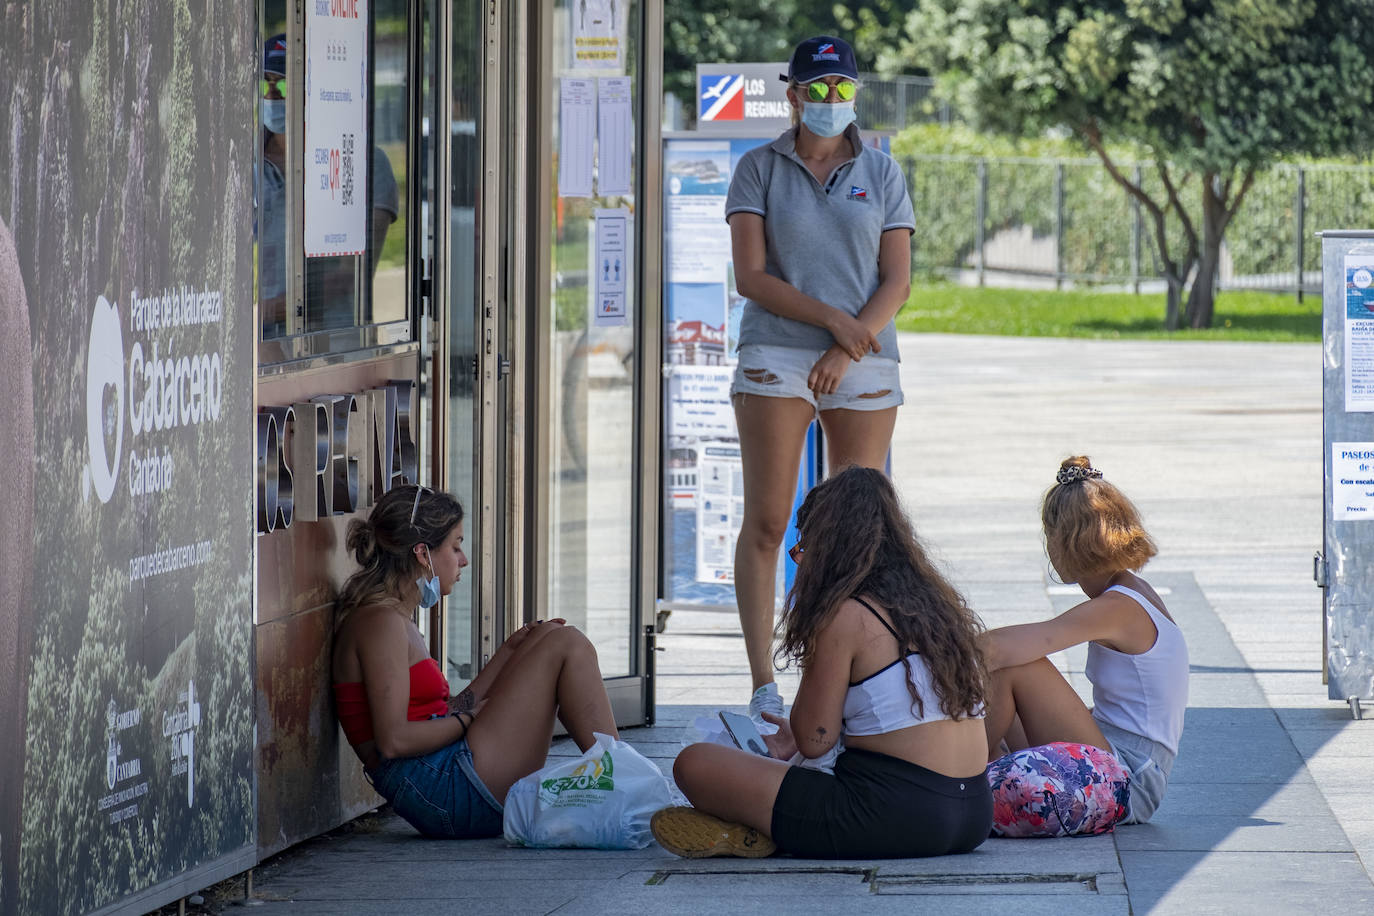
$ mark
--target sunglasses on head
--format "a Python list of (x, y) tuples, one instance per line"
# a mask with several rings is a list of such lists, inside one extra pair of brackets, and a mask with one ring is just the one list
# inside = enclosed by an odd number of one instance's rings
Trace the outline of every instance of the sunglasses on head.
[[(832, 86), (821, 80), (816, 80), (806, 85), (807, 96), (811, 102), (825, 102), (829, 97)], [(854, 99), (857, 88), (856, 82), (848, 80), (843, 80), (832, 85), (842, 102)]]
[(421, 496), (424, 492), (432, 492), (429, 487), (418, 486), (410, 515), (410, 525), (414, 526), (420, 500)]
[(271, 79), (265, 78), (260, 80), (261, 90), (261, 94), (265, 97), (274, 88), (282, 98), (286, 98), (287, 81), (284, 77)]

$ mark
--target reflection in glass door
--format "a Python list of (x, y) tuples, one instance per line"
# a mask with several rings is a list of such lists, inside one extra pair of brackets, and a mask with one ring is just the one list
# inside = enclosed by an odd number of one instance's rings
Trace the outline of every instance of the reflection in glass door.
[[(615, 85), (618, 77), (629, 76), (633, 100), (640, 96), (637, 40), (640, 3), (553, 0), (552, 57), (544, 84), (550, 94), (553, 130), (546, 138), (553, 150), (549, 248), (552, 299), (541, 334), (549, 335), (549, 363), (544, 381), (549, 464), (544, 470), (547, 556), (541, 557), (547, 615), (564, 617), (586, 631), (596, 647), (607, 679), (640, 673), (635, 560), (639, 535), (635, 503), (639, 429), (636, 420), (635, 346), (637, 313), (633, 224), (635, 160), (630, 147), (633, 130), (618, 138), (624, 149), (613, 150), (611, 136), (602, 133), (598, 196), (585, 196), (591, 184), (591, 133), (598, 131), (594, 120), (578, 129), (573, 123), (572, 94), (593, 98)], [(598, 211), (616, 210), (629, 218), (623, 266), (598, 251)], [(607, 164), (617, 151), (631, 160), (630, 193), (602, 193), (610, 177)], [(598, 316), (598, 293), (624, 285), (624, 320), (617, 323)]]
[(479, 284), (478, 192), (481, 164), (479, 140), (483, 30), (482, 3), (477, 0), (452, 0), (448, 55), (449, 85), (438, 90), (445, 103), (436, 110), (434, 143), (439, 141), (437, 130), (448, 131), (449, 169), (449, 201), (441, 202), (440, 211), (448, 214), (448, 287), (447, 334), (448, 352), (447, 487), (466, 508), (464, 527), (471, 565), (446, 600), (445, 674), (456, 692), (480, 669), (478, 630), (480, 622), (474, 611), (483, 551), (477, 549), (480, 505), (475, 467), (480, 437), (475, 379), (477, 355)]

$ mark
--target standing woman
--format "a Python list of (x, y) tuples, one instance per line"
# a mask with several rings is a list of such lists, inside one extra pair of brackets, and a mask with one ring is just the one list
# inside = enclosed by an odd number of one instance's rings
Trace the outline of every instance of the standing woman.
[[(1188, 697), (1189, 657), (1184, 637), (1158, 593), (1137, 573), (1157, 551), (1132, 502), (1082, 455), (1064, 460), (1042, 503), (1042, 520), (1048, 560), (1065, 583), (1077, 583), (1088, 599), (1049, 621), (997, 628), (982, 635), (982, 646), (990, 676), (986, 724), (991, 760), (1009, 751), (1056, 742), (1081, 743), (1112, 752), (1130, 773), (1130, 804), (1125, 823), (1146, 823), (1162, 801), (1181, 737)], [(1093, 689), (1093, 706), (1090, 710), (1046, 655), (1087, 642), (1085, 674)]]
[(362, 568), (347, 581), (337, 601), (338, 621), (331, 665), (338, 718), (373, 787), (416, 829), (427, 836), (454, 838), (491, 837), (503, 833), (503, 803), (513, 782), (545, 765), (556, 715), (582, 751), (595, 744), (594, 732), (618, 736), (593, 645), (583, 634), (557, 620), (527, 624), (506, 640), (467, 688), (454, 698), (413, 619), (415, 607), (429, 608), (452, 589), (468, 562), (463, 549), (462, 507), (452, 496), (423, 487), (403, 486), (387, 491), (367, 518), (350, 522), (347, 544)]
[[(777, 849), (807, 858), (917, 857), (969, 852), (987, 839), (993, 818), (992, 794), (984, 771), (987, 749), (983, 715), (984, 670), (976, 643), (981, 626), (958, 592), (943, 578), (922, 549), (888, 479), (877, 469), (849, 467), (813, 489), (798, 512), (797, 574), (783, 613), (783, 651), (803, 669), (790, 720), (769, 716), (780, 732), (763, 737), (774, 759), (713, 743), (696, 743), (682, 750), (674, 764), (675, 779), (694, 807), (668, 807), (656, 813), (651, 826), (661, 845), (684, 858), (720, 855), (763, 856)], [(831, 773), (788, 763), (797, 753), (810, 760), (827, 754), (843, 736), (844, 744)]]
[(737, 367), (731, 390), (741, 446), (744, 481), (744, 512), (734, 560), (735, 588), (754, 689), (750, 714), (783, 712), (771, 664), (777, 553), (789, 521), (801, 454), (809, 424), (819, 414), (830, 466), (884, 467), (901, 396), (894, 317), (910, 292), (910, 238), (914, 231), (914, 215), (901, 169), (889, 156), (863, 144), (853, 118), (858, 75), (852, 48), (841, 39), (821, 35), (798, 44), (789, 64), (787, 97), (793, 108), (794, 126), (770, 144), (746, 152), (735, 171), (726, 204), (738, 292), (746, 298), (740, 329)]

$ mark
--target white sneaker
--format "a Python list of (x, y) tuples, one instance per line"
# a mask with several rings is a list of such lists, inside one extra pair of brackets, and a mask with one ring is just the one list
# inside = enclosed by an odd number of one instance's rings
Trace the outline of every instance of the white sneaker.
[(784, 705), (776, 683), (769, 683), (757, 689), (752, 695), (748, 705), (750, 717), (759, 725), (772, 725), (763, 719), (762, 714), (766, 712), (781, 717), (784, 713)]

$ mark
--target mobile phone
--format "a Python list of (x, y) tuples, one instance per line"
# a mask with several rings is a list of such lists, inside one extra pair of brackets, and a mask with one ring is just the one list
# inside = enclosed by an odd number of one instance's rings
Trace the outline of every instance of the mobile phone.
[(727, 732), (738, 747), (752, 752), (761, 756), (772, 757), (762, 737), (754, 723), (748, 716), (732, 712), (722, 711), (718, 714)]

